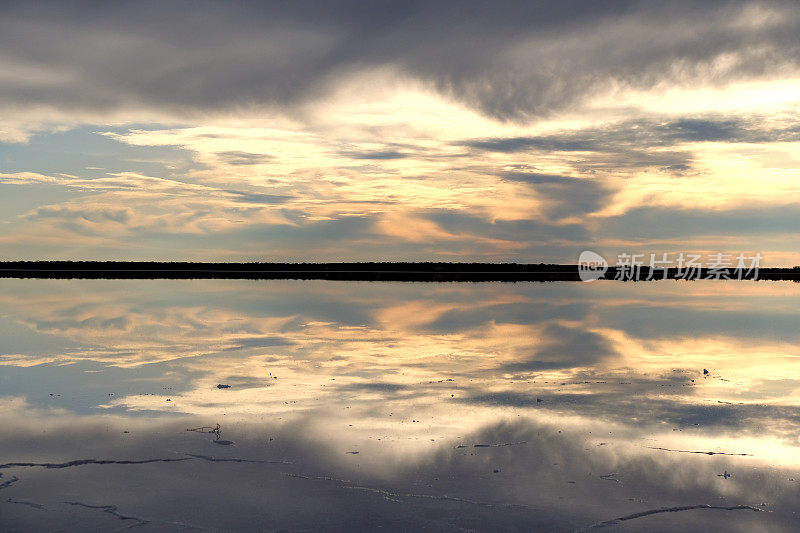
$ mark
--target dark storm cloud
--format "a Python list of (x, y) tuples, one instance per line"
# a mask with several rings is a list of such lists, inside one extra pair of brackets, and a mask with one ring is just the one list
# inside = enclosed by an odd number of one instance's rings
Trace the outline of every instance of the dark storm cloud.
[[(517, 119), (539, 116), (568, 106), (615, 81), (629, 87), (646, 89), (666, 80), (688, 85), (699, 80), (720, 82), (762, 75), (797, 64), (800, 18), (793, 2), (681, 1), (667, 3), (644, 0), (611, 2), (575, 0), (558, 2), (243, 2), (233, 3), (155, 2), (119, 3), (81, 2), (5, 4), (0, 12), (0, 57), (4, 72), (0, 101), (7, 106), (40, 104), (96, 111), (121, 107), (159, 108), (182, 112), (226, 108), (245, 103), (289, 105), (315, 97), (331, 81), (360, 68), (391, 66), (495, 117)], [(720, 136), (716, 131), (690, 126), (694, 134)]]

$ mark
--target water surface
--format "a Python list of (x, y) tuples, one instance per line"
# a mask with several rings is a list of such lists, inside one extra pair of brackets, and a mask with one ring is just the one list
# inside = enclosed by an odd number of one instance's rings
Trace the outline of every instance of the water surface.
[(134, 526), (141, 530), (518, 530), (670, 530), (688, 528), (745, 531), (790, 531), (800, 526), (795, 511), (800, 493), (800, 285), (788, 282), (518, 283), (385, 283), (313, 281), (187, 281), (16, 280), (0, 279), (0, 523), (5, 531), (54, 530), (110, 530)]

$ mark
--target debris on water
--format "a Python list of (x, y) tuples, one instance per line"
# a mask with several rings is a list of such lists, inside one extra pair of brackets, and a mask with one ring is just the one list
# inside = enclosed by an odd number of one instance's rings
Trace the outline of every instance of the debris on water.
[(232, 387), (228, 384), (218, 384), (217, 387), (219, 389), (226, 389)]
[(15, 476), (11, 476), (13, 477), (7, 481), (0, 483), (0, 489), (4, 489), (9, 487), (20, 480), (19, 479), (15, 474)]
[[(504, 447), (519, 445), (523, 444), (527, 444), (527, 441), (518, 441), (520, 442), (497, 443), (493, 443), (489, 444), (485, 443), (474, 444), (473, 447), (476, 448)], [(464, 446), (457, 446), (460, 447), (466, 447)]]
[(685, 450), (673, 449), (658, 447), (644, 446), (650, 449), (681, 453), (712, 455), (742, 456), (752, 456), (752, 454), (744, 453), (717, 452), (713, 451), (703, 451)]
[(710, 374), (709, 373), (709, 371), (708, 370), (704, 368), (703, 370), (703, 374), (706, 375)]
[(500, 473), (500, 469), (495, 469), (494, 468), (493, 473)]
[(196, 428), (187, 428), (186, 431), (202, 433), (207, 433), (215, 435), (216, 441), (219, 441), (221, 434), (221, 426), (217, 423), (215, 427), (208, 426), (204, 426)]
[(215, 440), (211, 442), (213, 442), (216, 444), (226, 446), (234, 444), (232, 441), (226, 440)]
[(5, 501), (14, 504), (18, 504), (34, 508), (40, 510), (45, 510), (45, 508), (42, 504), (38, 504), (38, 503), (19, 500), (15, 500), (10, 498)]
[(350, 454), (359, 454), (359, 451), (348, 451), (345, 453)]
[(91, 505), (79, 502), (68, 501), (63, 503), (68, 505), (84, 507), (90, 509), (95, 509), (111, 515), (123, 521), (132, 520), (139, 522), (130, 527), (136, 527), (148, 524), (148, 521), (140, 519), (136, 517), (124, 515), (118, 512), (117, 506), (113, 505)]
[(172, 400), (170, 399), (166, 399), (166, 401), (170, 402)]
[[(186, 429), (186, 431), (196, 432), (211, 433), (217, 432), (221, 429), (219, 424), (216, 424), (216, 427), (206, 426), (195, 428)], [(210, 431), (205, 431), (208, 430)]]
[(728, 473), (726, 469), (723, 474), (719, 474), (716, 476), (726, 479), (732, 477), (732, 474)]
[(662, 508), (638, 512), (633, 514), (597, 523), (580, 530), (582, 531), (588, 529), (598, 529), (617, 525), (621, 522), (645, 517), (661, 513), (671, 513), (687, 511), (699, 509), (708, 509), (732, 511), (737, 510), (749, 510), (760, 513), (762, 509), (746, 505), (724, 506), (718, 506), (706, 504), (699, 505), (690, 505), (678, 507)]

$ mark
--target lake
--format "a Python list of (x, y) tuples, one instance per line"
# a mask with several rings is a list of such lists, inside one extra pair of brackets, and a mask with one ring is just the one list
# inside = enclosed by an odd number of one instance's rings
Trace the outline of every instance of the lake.
[(421, 283), (306, 281), (164, 280), (0, 280), (0, 285), (0, 515), (3, 531), (170, 530), (407, 530), (484, 531), (666, 530), (791, 531), (800, 527), (797, 511), (800, 483), (800, 283), (713, 281), (501, 283)]

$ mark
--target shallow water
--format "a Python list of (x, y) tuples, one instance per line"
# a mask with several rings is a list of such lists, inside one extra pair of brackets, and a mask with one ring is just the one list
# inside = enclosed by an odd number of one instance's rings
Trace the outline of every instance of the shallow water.
[(0, 530), (89, 530), (309, 530), (649, 530), (791, 531), (800, 527), (795, 511), (800, 493), (800, 284), (787, 282), (519, 283), (384, 283), (312, 281), (152, 281), (0, 280)]

